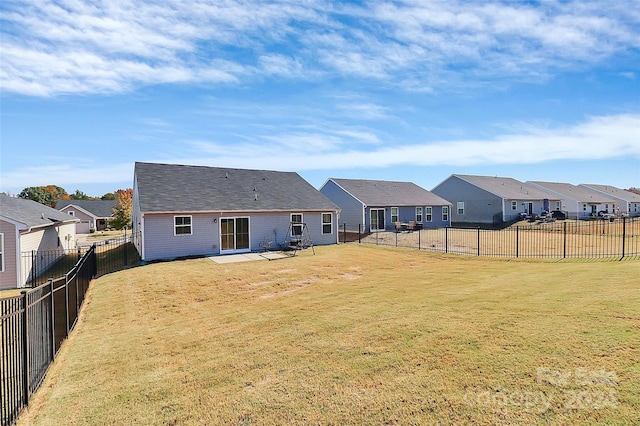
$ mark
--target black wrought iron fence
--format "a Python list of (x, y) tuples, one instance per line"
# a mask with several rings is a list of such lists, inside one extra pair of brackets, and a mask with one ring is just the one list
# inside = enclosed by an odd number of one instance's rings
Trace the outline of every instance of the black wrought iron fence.
[(91, 280), (95, 277), (139, 264), (139, 256), (133, 244), (137, 237), (135, 234), (99, 242), (93, 245), (72, 250), (66, 250), (22, 253), (22, 266), (28, 280), (27, 284), (38, 285), (18, 296), (0, 299), (0, 426), (12, 425), (29, 402), (31, 396), (41, 384), (48, 369), (69, 333), (75, 326)]
[[(388, 231), (367, 232), (362, 224), (357, 227), (350, 227), (346, 224), (341, 224), (340, 241), (413, 248), (446, 253), (453, 253), (478, 256), (505, 257), (617, 259), (640, 256), (640, 218), (622, 218), (614, 220), (538, 222), (534, 223), (521, 222), (504, 229), (461, 228), (453, 227), (414, 230), (401, 228)], [(349, 232), (348, 229), (359, 229), (358, 232)]]
[(91, 246), (95, 246), (98, 266), (97, 277), (139, 263), (140, 259), (134, 243), (138, 237), (138, 233), (116, 237), (73, 249), (65, 249), (22, 252), (21, 257), (21, 272), (27, 287), (35, 287), (45, 282), (49, 279), (58, 277), (69, 271)]
[(96, 275), (96, 248), (91, 246), (69, 271), (55, 280), (51, 279), (48, 282), (14, 297), (0, 299), (0, 327), (1, 331), (0, 350), (0, 424), (4, 426), (13, 424), (21, 412), (28, 404), (31, 396), (41, 384), (63, 341), (75, 325), (91, 279)]

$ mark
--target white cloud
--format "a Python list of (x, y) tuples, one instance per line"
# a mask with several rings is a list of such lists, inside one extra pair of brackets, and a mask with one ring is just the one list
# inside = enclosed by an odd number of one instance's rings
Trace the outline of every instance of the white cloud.
[(21, 2), (5, 2), (0, 15), (3, 57), (0, 76), (3, 91), (36, 96), (52, 96), (64, 93), (110, 93), (128, 91), (143, 85), (166, 83), (194, 83), (237, 84), (267, 77), (281, 79), (309, 79), (328, 75), (332, 78), (365, 78), (395, 87), (422, 91), (480, 84), (484, 81), (541, 78), (567, 68), (571, 69), (600, 62), (617, 54), (640, 48), (640, 15), (633, 0), (608, 3), (604, 8), (600, 2), (545, 2), (534, 5), (520, 2), (427, 2), (420, 0), (372, 3), (359, 5), (321, 1), (225, 1), (191, 0), (187, 2), (151, 2), (131, 0), (93, 2), (32, 0)]
[[(137, 158), (141, 161), (155, 161), (168, 163), (296, 171), (391, 167), (396, 166), (451, 166), (539, 164), (551, 161), (588, 160), (624, 158), (640, 158), (640, 148), (637, 137), (640, 133), (640, 115), (624, 114), (620, 115), (594, 117), (572, 127), (555, 128), (524, 125), (521, 133), (512, 132), (490, 139), (470, 139), (441, 141), (419, 144), (389, 146), (379, 142), (377, 136), (367, 131), (350, 131), (346, 129), (329, 129), (325, 132), (285, 134), (271, 138), (264, 137), (254, 141), (232, 145), (207, 141), (191, 141), (189, 154), (182, 156)], [(64, 164), (61, 157), (54, 162), (59, 166), (36, 166), (2, 173), (2, 189), (16, 191), (28, 186), (55, 184), (63, 186), (102, 183), (129, 185), (133, 177), (133, 163), (124, 163), (101, 167), (91, 163)]]
[(221, 144), (201, 145), (205, 153), (216, 154), (215, 158), (184, 159), (179, 161), (195, 161), (199, 164), (236, 167), (261, 168), (266, 164), (271, 168), (286, 170), (324, 170), (365, 167), (370, 168), (408, 165), (419, 166), (455, 166), (517, 164), (535, 164), (560, 160), (590, 160), (632, 157), (640, 159), (640, 146), (636, 137), (640, 132), (640, 115), (624, 114), (620, 115), (595, 117), (572, 127), (554, 129), (524, 125), (522, 133), (510, 133), (486, 140), (478, 139), (452, 140), (418, 144), (389, 146), (383, 143), (377, 147), (354, 145), (347, 140), (338, 145), (336, 139), (311, 135), (297, 135), (288, 140), (284, 137), (273, 138), (273, 144), (267, 145), (258, 143), (242, 145), (237, 151)]

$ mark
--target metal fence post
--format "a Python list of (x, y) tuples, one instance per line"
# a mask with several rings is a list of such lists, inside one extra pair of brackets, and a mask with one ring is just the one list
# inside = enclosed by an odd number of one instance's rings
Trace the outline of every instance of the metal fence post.
[(519, 227), (516, 226), (515, 230), (516, 234), (516, 258), (520, 257), (519, 256)]
[(23, 402), (25, 406), (28, 406), (29, 400), (29, 344), (28, 321), (28, 308), (27, 291), (23, 290), (21, 293), (21, 303), (23, 311), (22, 320), (23, 356)]
[(50, 329), (51, 329), (50, 335), (51, 339), (51, 357), (50, 359), (52, 363), (56, 355), (55, 347), (55, 307), (54, 292), (54, 288), (53, 279), (49, 278), (49, 282), (51, 310), (50, 315), (51, 325)]
[(449, 227), (445, 227), (445, 253), (448, 253), (448, 231)]
[(622, 238), (622, 254), (621, 259), (624, 259), (625, 255), (625, 250), (626, 230), (626, 217), (623, 216), (622, 221), (623, 219)]
[(345, 245), (347, 241), (346, 232), (346, 223), (347, 222), (343, 223), (343, 243), (345, 243)]
[(66, 328), (66, 332), (65, 337), (68, 337), (69, 333), (70, 326), (69, 317), (69, 298), (68, 289), (69, 283), (68, 274), (69, 273), (65, 274), (65, 314)]
[(480, 227), (478, 227), (477, 230), (477, 256), (480, 256)]
[(421, 248), (421, 230), (418, 230), (418, 250), (422, 249)]
[(361, 230), (362, 224), (359, 224), (358, 227), (358, 242), (360, 245), (361, 241)]
[(37, 258), (36, 251), (32, 249), (32, 255), (31, 276), (31, 284), (32, 288), (34, 286), (37, 275)]
[(563, 258), (566, 258), (567, 242), (567, 224), (566, 220), (563, 224)]

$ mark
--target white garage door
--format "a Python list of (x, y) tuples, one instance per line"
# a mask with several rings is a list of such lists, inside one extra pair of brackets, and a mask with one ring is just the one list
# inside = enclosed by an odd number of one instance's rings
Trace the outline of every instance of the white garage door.
[(82, 221), (76, 224), (76, 233), (79, 234), (86, 234), (90, 233), (90, 228), (91, 224), (90, 221)]

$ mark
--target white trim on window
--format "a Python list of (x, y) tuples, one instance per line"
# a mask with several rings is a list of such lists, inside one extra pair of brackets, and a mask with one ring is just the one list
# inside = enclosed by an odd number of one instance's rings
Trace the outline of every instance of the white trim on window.
[(442, 209), (442, 221), (447, 222), (448, 222), (449, 218), (449, 207), (447, 206), (443, 206)]
[[(392, 224), (399, 221), (399, 207), (392, 207), (390, 208), (391, 222)], [(395, 214), (394, 212), (395, 210)]]
[(511, 204), (511, 209), (512, 211), (516, 211), (517, 209), (517, 201), (512, 201)]
[(421, 207), (416, 207), (416, 211), (415, 215), (416, 221), (417, 222), (421, 223), (423, 220), (423, 208)]
[(174, 236), (192, 235), (193, 231), (192, 226), (193, 228), (193, 221), (191, 215), (177, 215), (173, 217), (174, 227)]
[(428, 222), (432, 222), (432, 207), (430, 206), (426, 207), (425, 208), (425, 221)]
[(291, 227), (291, 231), (292, 235), (297, 236), (301, 236), (303, 232), (303, 225), (304, 221), (303, 217), (303, 213), (291, 213), (290, 216)]
[(464, 215), (465, 202), (463, 201), (458, 201), (457, 204), (457, 214), (460, 215)]
[[(321, 213), (321, 233), (324, 235), (333, 233), (333, 214), (329, 212), (325, 212), (327, 213)], [(327, 223), (324, 219), (328, 216), (329, 221)], [(326, 230), (327, 226), (328, 228), (328, 233)]]
[(70, 216), (75, 217), (75, 211), (71, 210), (69, 210), (68, 213)]

